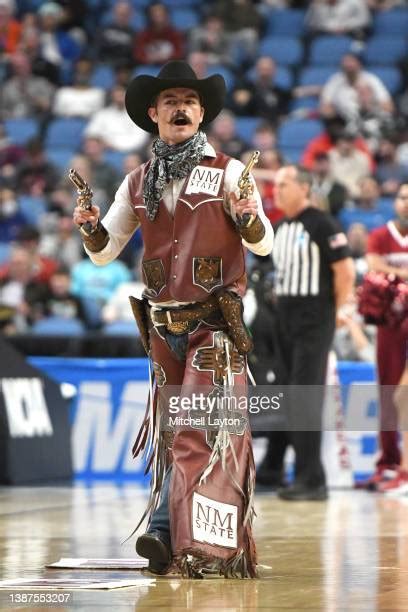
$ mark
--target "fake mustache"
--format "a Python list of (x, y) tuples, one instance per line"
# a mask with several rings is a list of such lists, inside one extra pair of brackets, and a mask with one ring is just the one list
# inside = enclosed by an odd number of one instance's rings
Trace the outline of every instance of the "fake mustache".
[(191, 120), (184, 111), (177, 111), (171, 120), (172, 125), (173, 124), (180, 124), (178, 125), (187, 124), (191, 124)]

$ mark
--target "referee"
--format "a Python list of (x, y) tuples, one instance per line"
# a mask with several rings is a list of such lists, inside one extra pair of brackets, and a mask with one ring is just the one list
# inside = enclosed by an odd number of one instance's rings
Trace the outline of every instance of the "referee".
[(275, 272), (275, 290), (277, 298), (277, 315), (276, 336), (278, 359), (278, 383), (287, 385), (288, 427), (286, 432), (271, 432), (271, 445), (282, 449), (282, 466), (284, 450), (288, 443), (292, 445), (296, 456), (294, 481), (292, 485), (278, 490), (279, 497), (286, 500), (323, 500), (327, 498), (326, 479), (320, 456), (322, 410), (328, 353), (332, 343), (337, 313), (352, 292), (355, 278), (354, 267), (345, 235), (335, 220), (328, 214), (312, 206), (310, 200), (312, 177), (306, 169), (292, 165), (282, 167), (276, 174), (275, 195), (277, 205), (285, 214), (276, 229), (273, 257)]

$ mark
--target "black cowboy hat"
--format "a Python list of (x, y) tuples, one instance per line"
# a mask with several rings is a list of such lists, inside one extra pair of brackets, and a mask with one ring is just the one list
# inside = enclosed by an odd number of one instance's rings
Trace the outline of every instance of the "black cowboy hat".
[(126, 91), (125, 103), (128, 114), (136, 125), (151, 133), (157, 133), (157, 126), (148, 115), (148, 109), (157, 95), (162, 91), (172, 88), (187, 88), (195, 90), (200, 96), (204, 110), (203, 124), (211, 122), (219, 113), (223, 107), (226, 93), (226, 87), (224, 79), (219, 73), (204, 79), (198, 79), (194, 71), (186, 61), (170, 61), (163, 66), (157, 77), (146, 75), (141, 75), (132, 80)]

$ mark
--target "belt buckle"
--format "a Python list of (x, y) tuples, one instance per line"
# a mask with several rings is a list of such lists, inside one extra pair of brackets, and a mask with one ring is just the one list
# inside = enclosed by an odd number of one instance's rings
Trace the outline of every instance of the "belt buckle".
[(189, 325), (187, 321), (183, 321), (175, 322), (172, 321), (170, 309), (166, 311), (167, 322), (166, 327), (167, 331), (176, 335), (179, 335), (185, 333), (188, 329)]

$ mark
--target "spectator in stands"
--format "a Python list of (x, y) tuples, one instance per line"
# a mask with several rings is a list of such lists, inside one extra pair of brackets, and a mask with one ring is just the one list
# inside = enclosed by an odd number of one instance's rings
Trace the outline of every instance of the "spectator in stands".
[(32, 265), (33, 279), (36, 283), (47, 283), (58, 266), (56, 261), (49, 257), (44, 256), (40, 252), (40, 243), (41, 235), (39, 231), (35, 226), (27, 225), (22, 227), (17, 237), (17, 244), (25, 249), (29, 253), (30, 259)]
[(380, 11), (387, 11), (393, 8), (401, 6), (406, 6), (406, 0), (366, 0), (368, 6), (371, 10)]
[(365, 324), (362, 317), (357, 311), (355, 295), (349, 297), (349, 299), (338, 314), (338, 320), (333, 342), (333, 346), (337, 359), (347, 361), (359, 361), (371, 363), (375, 363), (375, 346), (376, 330), (375, 326)]
[(266, 119), (274, 125), (279, 121), (279, 118), (287, 114), (290, 97), (289, 93), (276, 85), (275, 81), (276, 71), (276, 65), (273, 59), (268, 56), (261, 56), (256, 63), (253, 72), (253, 76), (248, 76), (239, 80), (229, 94), (227, 106), (235, 115), (252, 116), (258, 116)]
[(14, 313), (13, 321), (15, 330), (22, 333), (27, 327), (27, 318), (30, 303), (38, 297), (46, 288), (43, 282), (39, 282), (35, 277), (35, 264), (28, 249), (14, 244), (9, 259), (0, 278), (0, 304), (13, 309)]
[(55, 2), (45, 2), (40, 5), (37, 12), (40, 30), (41, 52), (42, 57), (56, 66), (61, 72), (62, 76), (69, 74), (75, 61), (79, 58), (81, 50), (80, 46), (76, 40), (68, 33), (61, 28), (64, 18), (64, 11), (63, 7)]
[(132, 55), (134, 42), (135, 32), (134, 28), (130, 24), (133, 11), (132, 5), (124, 1), (119, 1), (113, 5), (113, 14), (112, 21), (105, 26), (100, 28), (95, 44), (95, 56), (98, 61), (111, 64), (115, 66), (120, 65), (123, 61), (127, 61)]
[[(338, 115), (324, 118), (325, 131), (320, 134), (311, 140), (306, 147), (302, 157), (302, 164), (309, 170), (313, 169), (316, 156), (322, 153), (328, 153), (335, 145), (335, 144), (344, 131), (346, 123), (344, 119)], [(357, 134), (354, 143), (357, 149), (363, 152), (369, 157), (371, 171), (374, 167), (374, 162), (363, 138)]]
[(129, 174), (132, 171), (142, 164), (145, 159), (145, 158), (141, 159), (143, 158), (138, 154), (129, 154), (124, 158), (123, 165), (123, 170), (122, 174), (125, 175)]
[(115, 85), (119, 86), (126, 89), (132, 77), (133, 63), (130, 55), (129, 58), (116, 66), (114, 70), (115, 74)]
[(394, 105), (389, 93), (379, 78), (368, 70), (363, 70), (361, 58), (357, 55), (352, 53), (346, 53), (341, 60), (341, 70), (330, 77), (322, 89), (320, 103), (320, 110), (323, 116), (332, 116), (337, 113), (357, 127), (368, 107), (372, 113), (380, 117), (391, 115), (394, 111)]
[(90, 3), (86, 0), (58, 0), (58, 4), (63, 7), (63, 13), (60, 25), (62, 30), (69, 33), (71, 37), (75, 40), (82, 46), (87, 41), (87, 35), (84, 26), (84, 16), (88, 16), (89, 6)]
[(357, 86), (357, 91), (360, 107), (359, 112), (359, 116), (356, 122), (359, 130), (366, 140), (371, 150), (376, 151), (383, 133), (387, 132), (394, 128), (395, 124), (395, 108), (387, 104), (381, 104), (377, 96), (376, 97), (371, 83), (363, 83)]
[(276, 134), (274, 129), (270, 123), (266, 121), (264, 121), (257, 126), (253, 134), (250, 144), (254, 149), (258, 150), (262, 153), (272, 150), (276, 149)]
[(109, 201), (113, 201), (117, 189), (121, 181), (121, 178), (118, 172), (111, 164), (104, 160), (105, 144), (102, 139), (95, 137), (88, 136), (83, 140), (82, 149), (90, 164), (94, 184), (105, 191), (107, 194)]
[(408, 167), (400, 163), (397, 159), (397, 146), (395, 138), (383, 138), (380, 142), (376, 155), (376, 159), (378, 163), (376, 172), (376, 176), (380, 184), (381, 193), (386, 196), (395, 196), (398, 191), (401, 184), (408, 182)]
[(196, 51), (189, 53), (187, 61), (190, 64), (194, 71), (200, 79), (205, 78), (210, 75), (208, 74), (209, 70), (209, 64), (207, 54), (203, 52)]
[(235, 79), (235, 85), (227, 93), (226, 108), (232, 112), (236, 116), (242, 116), (246, 117), (251, 116), (256, 116), (256, 105), (254, 97), (253, 87), (247, 78), (244, 77)]
[(59, 84), (60, 80), (59, 68), (56, 64), (43, 57), (40, 32), (36, 25), (29, 24), (23, 27), (21, 38), (19, 46), (19, 50), (24, 54), (31, 64), (33, 76), (42, 77), (46, 79), (55, 86)]
[(141, 260), (139, 256), (136, 260), (133, 272), (133, 278), (127, 282), (120, 284), (113, 293), (111, 297), (102, 309), (102, 318), (105, 323), (111, 323), (115, 321), (119, 321), (134, 322), (134, 316), (131, 307), (130, 307), (129, 296), (134, 296), (140, 298), (144, 289), (144, 284), (141, 280)]
[(34, 117), (45, 123), (48, 120), (55, 88), (51, 83), (44, 78), (32, 75), (30, 60), (21, 52), (16, 52), (10, 58), (10, 64), (12, 68), (12, 75), (2, 86), (2, 92), (0, 98), (0, 116), (4, 119), (10, 119), (26, 117)]
[(331, 173), (331, 165), (328, 153), (323, 152), (316, 155), (314, 159), (314, 163), (312, 172), (313, 180), (311, 192), (314, 203), (321, 209), (331, 213), (333, 216), (337, 216), (344, 206), (348, 196), (347, 191), (344, 185), (334, 179)]
[(250, 65), (255, 57), (257, 50), (259, 38), (263, 28), (263, 19), (260, 12), (257, 11), (250, 0), (218, 0), (213, 7), (213, 13), (221, 19), (230, 38), (232, 48), (237, 50), (241, 55), (243, 52), (243, 63)]
[(77, 117), (88, 118), (96, 112), (103, 108), (105, 101), (105, 92), (102, 88), (92, 86), (90, 82), (93, 69), (93, 63), (84, 57), (76, 62), (72, 85), (61, 87), (56, 94), (53, 107), (53, 111), (55, 115), (63, 117)]
[(280, 117), (287, 114), (290, 100), (290, 94), (277, 85), (275, 81), (277, 68), (274, 59), (268, 56), (262, 56), (255, 62), (254, 77), (250, 81), (255, 103), (255, 114), (267, 119), (275, 124)]
[(137, 34), (134, 46), (133, 56), (136, 61), (143, 64), (159, 64), (164, 63), (170, 60), (177, 60), (183, 57), (185, 41), (184, 40), (184, 35), (171, 24), (167, 7), (163, 4), (159, 2), (155, 2), (146, 8), (147, 12), (148, 24), (146, 28)]
[(24, 148), (21, 147), (12, 143), (5, 132), (4, 124), (0, 123), (0, 186), (7, 186), (13, 184), (13, 179), (15, 175), (15, 170), (16, 166), (24, 156)]
[(199, 51), (207, 54), (209, 64), (220, 64), (227, 65), (231, 64), (232, 60), (230, 49), (229, 38), (225, 30), (225, 24), (219, 16), (210, 13), (206, 18), (203, 24), (191, 29), (189, 36), (188, 47), (190, 52)]
[(347, 237), (356, 272), (356, 286), (360, 285), (365, 275), (368, 271), (368, 267), (366, 259), (366, 255), (368, 238), (368, 231), (365, 225), (361, 223), (352, 223), (349, 227), (347, 233)]
[[(277, 208), (275, 201), (275, 195), (274, 180), (276, 172), (282, 167), (284, 160), (279, 151), (275, 149), (272, 149), (263, 151), (258, 163), (252, 170), (252, 174), (255, 180), (262, 199), (263, 208), (267, 217), (268, 217), (272, 224), (276, 224), (284, 215), (281, 209)], [(247, 161), (245, 153), (241, 158), (245, 164)]]
[(57, 169), (47, 158), (40, 139), (34, 138), (27, 143), (25, 156), (16, 168), (16, 179), (15, 177), (16, 189), (19, 194), (24, 194), (38, 197), (44, 196), (54, 189), (60, 177), (60, 173)]
[(115, 260), (108, 264), (103, 266), (95, 266), (84, 252), (84, 259), (73, 267), (72, 272), (72, 282), (71, 289), (73, 294), (83, 298), (88, 298), (97, 302), (102, 308), (112, 296), (114, 292), (122, 283), (131, 281), (131, 273), (125, 264), (118, 260)]
[(31, 298), (28, 313), (30, 321), (34, 322), (52, 316), (68, 319), (77, 319), (86, 324), (86, 316), (84, 307), (79, 297), (73, 294), (70, 289), (71, 279), (69, 269), (61, 266), (54, 271), (49, 280), (48, 286), (42, 291), (38, 292), (36, 296)]
[(149, 140), (148, 134), (136, 126), (131, 120), (125, 109), (125, 88), (117, 84), (111, 91), (110, 96), (110, 105), (100, 110), (93, 115), (85, 130), (85, 135), (89, 137), (94, 137), (103, 139), (107, 147), (122, 152), (139, 151), (143, 149)]
[(358, 208), (362, 210), (371, 211), (376, 211), (378, 208), (378, 203), (380, 195), (380, 188), (378, 183), (376, 179), (372, 176), (366, 176), (361, 178), (358, 182), (358, 186), (359, 190), (358, 194), (355, 199), (355, 203)]
[(70, 268), (82, 260), (82, 244), (76, 228), (72, 222), (72, 215), (68, 216), (61, 216), (51, 225), (42, 232), (39, 248), (42, 255), (58, 262), (65, 267)]
[[(72, 208), (75, 204), (76, 198), (72, 188), (72, 183), (66, 185), (58, 183), (54, 189), (50, 193), (48, 197), (46, 217), (54, 217), (55, 221), (54, 225), (56, 224), (56, 220), (63, 216), (71, 213)], [(52, 225), (52, 220), (50, 220), (45, 222)]]
[(12, 189), (0, 188), (0, 242), (10, 242), (15, 240), (22, 227), (27, 224), (27, 221), (22, 213), (19, 209), (19, 207), (15, 192)]
[(355, 144), (355, 133), (346, 129), (338, 139), (334, 148), (329, 151), (330, 169), (332, 177), (346, 188), (349, 194), (353, 198), (358, 197), (360, 192), (359, 187), (359, 180), (370, 174), (370, 161), (368, 156), (363, 152), (358, 150)]
[(364, 37), (371, 22), (371, 17), (365, 0), (313, 0), (310, 5), (306, 18), (306, 22), (310, 30), (313, 35), (324, 34), (346, 34), (360, 38)]
[(250, 143), (245, 143), (238, 135), (236, 131), (236, 127), (234, 115), (227, 110), (223, 110), (212, 123), (208, 135), (210, 143), (213, 136), (214, 137), (220, 148), (225, 154), (238, 159), (248, 147)]
[(21, 34), (21, 23), (13, 17), (13, 15), (15, 8), (15, 4), (14, 0), (0, 0), (0, 54), (13, 54), (17, 49)]

